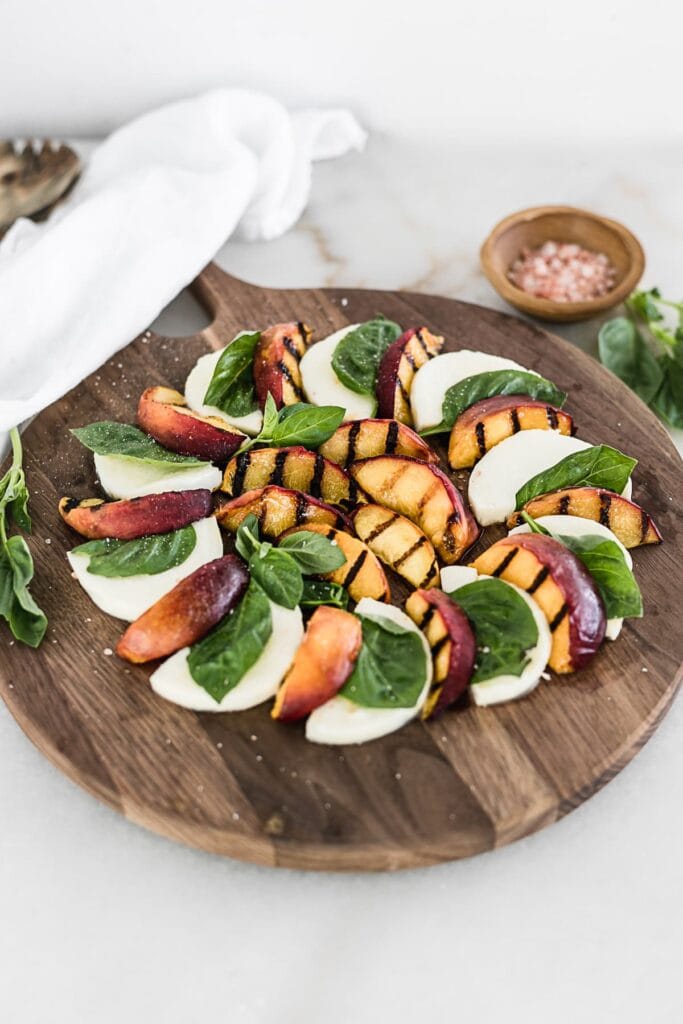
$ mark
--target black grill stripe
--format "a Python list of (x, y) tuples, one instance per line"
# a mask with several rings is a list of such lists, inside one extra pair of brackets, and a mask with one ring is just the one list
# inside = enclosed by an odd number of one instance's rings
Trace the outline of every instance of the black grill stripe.
[(497, 577), (501, 575), (510, 564), (516, 556), (520, 548), (513, 547), (506, 555), (496, 568), (491, 573), (492, 576)]
[(485, 425), (482, 420), (475, 425), (475, 433), (479, 452), (481, 456), (485, 455), (487, 451), (486, 444), (485, 429)]
[(540, 570), (531, 585), (527, 588), (526, 592), (531, 595), (539, 588), (549, 575), (550, 571), (548, 567), (544, 565)]
[(435, 577), (438, 581), (438, 565), (435, 559), (433, 559), (431, 564), (427, 573), (419, 585), (419, 589), (425, 588)]
[(548, 405), (546, 408), (546, 415), (548, 423), (551, 429), (557, 429), (559, 422), (557, 412), (553, 406)]
[(363, 550), (359, 555), (344, 578), (343, 585), (349, 588), (356, 578), (361, 570), (367, 558), (368, 554), (368, 550)]
[(315, 458), (314, 471), (310, 485), (310, 492), (315, 498), (320, 498), (321, 494), (321, 488), (325, 466), (325, 460), (323, 456), (316, 452)]
[(356, 445), (359, 434), (361, 430), (361, 420), (356, 420), (351, 424), (348, 435), (348, 445), (346, 458), (344, 463), (346, 467), (355, 460), (356, 452)]
[(396, 450), (398, 440), (399, 428), (399, 422), (393, 419), (389, 424), (385, 442), (385, 449), (387, 454), (393, 454)]
[(419, 624), (420, 629), (424, 632), (428, 627), (436, 611), (435, 605), (429, 604)]
[(283, 482), (283, 475), (289, 453), (286, 449), (281, 449), (276, 453), (273, 469), (270, 476), (270, 481), (273, 485), (282, 486)]
[(297, 326), (304, 352), (306, 348), (311, 335), (311, 333), (303, 322), (298, 322)]
[(422, 336), (422, 329), (418, 329), (415, 333), (414, 337), (415, 337), (422, 348), (424, 352), (428, 359), (432, 357), (429, 349)]
[(566, 601), (553, 619), (549, 624), (549, 629), (552, 634), (559, 626), (567, 614), (568, 612), (568, 606)]
[(569, 508), (571, 499), (569, 495), (565, 495), (561, 497), (559, 504), (558, 509), (559, 514), (565, 515), (569, 513)]
[(649, 526), (649, 517), (645, 510), (641, 510), (641, 543), (645, 541), (648, 532)]
[(305, 520), (308, 507), (308, 502), (306, 496), (303, 492), (297, 492), (295, 502), (295, 525), (301, 525)]
[(403, 357), (414, 371), (416, 370), (416, 363), (414, 357), (410, 351), (408, 346), (406, 346), (403, 353)]
[(424, 536), (420, 536), (409, 548), (405, 550), (393, 564), (393, 567), (396, 569), (411, 557), (423, 544), (427, 542), (427, 538)]
[(361, 492), (358, 484), (355, 479), (351, 478), (349, 480), (349, 497), (348, 502), (351, 506), (357, 504)]
[(600, 496), (600, 505), (599, 522), (603, 525), (609, 528), (610, 522), (610, 508), (612, 499), (610, 494), (604, 491)]
[(282, 359), (277, 365), (277, 367), (280, 371), (285, 379), (289, 384), (294, 392), (296, 397), (300, 400), (303, 399), (303, 392), (298, 382), (294, 378), (290, 369)]
[(297, 362), (301, 359), (301, 354), (296, 344), (292, 338), (288, 336), (286, 336), (283, 341), (284, 347)]
[(232, 494), (236, 496), (242, 493), (245, 477), (251, 461), (251, 451), (246, 451), (237, 456), (235, 464), (235, 471), (232, 483)]
[(378, 525), (366, 535), (363, 539), (365, 543), (369, 544), (377, 538), (382, 533), (392, 525), (398, 517), (398, 513), (392, 513), (389, 517)]
[(435, 643), (436, 644), (431, 645), (431, 650), (433, 659), (436, 659), (438, 655), (445, 645), (450, 642), (450, 637), (446, 634)]
[(406, 389), (403, 383), (399, 377), (398, 383), (401, 394), (407, 406), (409, 406), (410, 402), (409, 394)]
[(512, 408), (510, 411), (510, 417), (513, 433), (518, 433), (521, 429), (518, 412), (517, 408)]

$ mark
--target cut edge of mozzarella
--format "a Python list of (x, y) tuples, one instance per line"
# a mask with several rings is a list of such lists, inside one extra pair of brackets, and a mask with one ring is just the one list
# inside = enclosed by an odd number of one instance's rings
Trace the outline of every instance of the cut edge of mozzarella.
[(300, 362), (300, 370), (303, 389), (308, 401), (318, 406), (331, 405), (342, 406), (345, 410), (345, 421), (370, 418), (376, 413), (376, 401), (374, 396), (358, 394), (345, 386), (337, 377), (332, 366), (332, 360), (335, 349), (344, 336), (360, 325), (352, 324), (340, 329), (327, 337), (311, 345), (304, 354)]
[(215, 490), (220, 484), (222, 479), (221, 469), (208, 462), (200, 466), (172, 469), (167, 466), (159, 467), (141, 461), (113, 455), (102, 455), (94, 454), (95, 471), (101, 487), (112, 499), (127, 499), (166, 492), (199, 489)]
[(421, 431), (438, 425), (442, 420), (443, 400), (448, 389), (466, 378), (486, 372), (509, 369), (521, 370), (539, 376), (536, 372), (527, 368), (508, 358), (468, 349), (463, 349), (456, 352), (443, 353), (424, 363), (417, 371), (412, 381), (410, 396), (410, 404), (416, 430)]
[(215, 713), (241, 711), (261, 704), (274, 696), (295, 655), (296, 651), (304, 636), (303, 618), (300, 608), (288, 609), (269, 601), (272, 620), (272, 632), (259, 657), (238, 683), (218, 702), (201, 686), (193, 679), (188, 666), (189, 646), (181, 649), (164, 661), (150, 677), (151, 687), (157, 695), (168, 701), (190, 710)]
[(105, 613), (126, 621), (134, 621), (174, 587), (178, 583), (203, 565), (223, 556), (223, 543), (221, 533), (215, 517), (208, 517), (192, 524), (196, 537), (196, 542), (193, 550), (185, 561), (174, 567), (153, 575), (140, 575), (125, 577), (107, 577), (88, 573), (89, 555), (67, 552), (67, 558), (76, 578), (93, 602)]
[(420, 637), (425, 653), (426, 678), (424, 686), (415, 705), (410, 708), (370, 708), (355, 704), (348, 698), (338, 695), (313, 711), (306, 721), (306, 738), (313, 742), (334, 745), (358, 744), (379, 738), (400, 729), (418, 714), (428, 694), (432, 679), (433, 670), (431, 652), (425, 636), (412, 620), (400, 609), (369, 598), (362, 598), (355, 610), (357, 614), (389, 619), (406, 629), (414, 632)]
[[(615, 534), (607, 527), (597, 521), (583, 517), (564, 515), (549, 515), (536, 518), (536, 522), (554, 534), (578, 537), (582, 536), (597, 535), (613, 541), (618, 545), (624, 556), (625, 562), (629, 569), (633, 568), (632, 556)], [(616, 640), (620, 633), (623, 625), (623, 618), (607, 619), (605, 635), (609, 640)], [(531, 532), (527, 524), (523, 524), (510, 530), (509, 535)]]
[[(200, 357), (188, 376), (185, 385), (185, 399), (190, 409), (205, 416), (217, 417), (228, 424), (237, 428), (250, 436), (256, 436), (261, 430), (263, 419), (261, 411), (257, 410), (242, 417), (230, 416), (215, 406), (205, 404), (204, 399), (216, 366), (224, 350), (220, 349), (216, 352), (210, 352)], [(253, 332), (240, 332), (239, 337), (243, 334)]]

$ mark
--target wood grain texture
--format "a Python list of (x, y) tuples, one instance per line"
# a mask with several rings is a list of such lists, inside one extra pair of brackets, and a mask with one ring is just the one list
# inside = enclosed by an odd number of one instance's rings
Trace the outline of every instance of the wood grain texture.
[[(211, 851), (264, 864), (317, 869), (397, 869), (472, 855), (527, 835), (566, 814), (612, 778), (647, 740), (672, 700), (680, 680), (683, 639), (680, 628), (682, 526), (676, 502), (683, 495), (681, 462), (667, 434), (642, 403), (597, 363), (563, 341), (514, 318), (460, 302), (417, 294), (334, 289), (275, 291), (243, 284), (209, 265), (194, 287), (215, 320), (197, 336), (173, 340), (146, 333), (33, 422), (23, 437), (35, 528), (31, 545), (36, 564), (35, 596), (51, 620), (47, 637), (38, 652), (10, 643), (6, 629), (1, 633), (0, 690), (13, 715), (34, 743), (67, 775), (132, 820), (172, 838)], [(405, 325), (422, 324), (447, 337), (447, 350), (466, 346), (510, 357), (554, 380), (569, 393), (568, 406), (584, 439), (618, 446), (640, 460), (634, 476), (634, 497), (655, 516), (666, 543), (632, 552), (646, 607), (645, 619), (628, 621), (617, 643), (606, 643), (588, 670), (543, 684), (524, 700), (495, 708), (468, 707), (449, 712), (432, 724), (414, 723), (395, 734), (360, 747), (332, 748), (306, 743), (302, 725), (286, 726), (271, 721), (267, 706), (236, 714), (194, 714), (160, 700), (147, 685), (149, 670), (126, 665), (103, 651), (114, 648), (124, 625), (97, 610), (70, 577), (65, 554), (78, 540), (56, 513), (58, 498), (66, 493), (82, 498), (97, 492), (91, 456), (67, 431), (103, 417), (132, 422), (140, 392), (154, 383), (180, 387), (198, 355), (223, 345), (241, 328), (294, 319), (309, 322), (319, 339), (346, 323), (371, 318), (378, 310)], [(474, 553), (502, 534), (502, 528), (489, 528)], [(406, 592), (392, 576), (397, 604)], [(462, 487), (467, 474), (452, 474)]]

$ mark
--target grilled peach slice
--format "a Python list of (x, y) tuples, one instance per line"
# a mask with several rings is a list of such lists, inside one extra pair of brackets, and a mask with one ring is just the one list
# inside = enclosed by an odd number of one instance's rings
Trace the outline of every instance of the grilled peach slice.
[(276, 324), (262, 332), (254, 354), (253, 367), (253, 375), (257, 399), (262, 410), (269, 392), (272, 396), (278, 409), (285, 405), (289, 405), (304, 401), (299, 363), (310, 342), (312, 332), (305, 324), (293, 322)]
[(438, 463), (438, 456), (422, 438), (409, 427), (393, 419), (363, 419), (344, 423), (335, 432), (319, 449), (320, 453), (329, 460), (346, 468), (355, 460), (386, 454), (400, 454), (430, 463)]
[(183, 395), (172, 389), (161, 386), (145, 389), (140, 399), (137, 414), (139, 426), (167, 449), (182, 454), (217, 462), (226, 462), (245, 440), (245, 436), (234, 428), (228, 427), (223, 419), (203, 416), (190, 410)]
[(471, 468), (491, 448), (506, 438), (521, 430), (534, 429), (547, 429), (571, 436), (574, 432), (573, 420), (570, 415), (544, 402), (521, 395), (499, 395), (476, 402), (460, 415), (453, 426), (450, 437), (448, 459), (452, 469)]
[(316, 708), (336, 695), (351, 674), (362, 643), (361, 622), (357, 617), (345, 611), (327, 606), (321, 606), (315, 611), (310, 620), (303, 640), (297, 651), (290, 669), (278, 691), (271, 713), (273, 718), (282, 721), (294, 721), (304, 717)]
[(209, 515), (212, 507), (211, 493), (208, 489), (152, 494), (132, 499), (107, 502), (99, 498), (80, 500), (65, 496), (59, 501), (59, 512), (65, 522), (80, 534), (91, 539), (111, 538), (129, 540), (149, 535), (164, 533), (182, 528)]
[(357, 534), (381, 560), (415, 587), (428, 588), (439, 584), (439, 569), (434, 548), (426, 536), (413, 522), (397, 513), (376, 504), (362, 504), (352, 513), (352, 520)]
[(248, 514), (255, 514), (259, 521), (261, 535), (276, 537), (288, 529), (311, 523), (321, 523), (345, 530), (352, 530), (350, 520), (337, 509), (302, 492), (271, 485), (263, 488), (248, 491), (237, 497), (226, 502), (217, 509), (216, 516), (221, 526), (235, 533)]
[(383, 569), (378, 559), (361, 540), (333, 527), (320, 524), (310, 524), (288, 530), (283, 536), (296, 532), (301, 529), (321, 534), (339, 546), (346, 559), (345, 564), (335, 570), (320, 577), (346, 587), (352, 600), (356, 603), (364, 597), (386, 602), (391, 599), (390, 588)]
[(116, 649), (119, 656), (133, 663), (142, 663), (164, 657), (198, 641), (236, 606), (245, 592), (249, 579), (249, 574), (243, 562), (236, 555), (227, 555), (205, 564), (180, 582), (129, 626), (120, 639)]
[[(594, 520), (609, 528), (628, 549), (641, 545), (662, 543), (661, 533), (648, 513), (637, 504), (609, 490), (592, 487), (576, 487), (563, 489), (536, 497), (525, 504), (523, 508), (533, 519), (548, 515), (564, 514)], [(523, 521), (519, 511), (508, 518), (508, 527), (520, 525)]]
[(441, 713), (466, 691), (473, 673), (477, 648), (474, 633), (467, 617), (460, 607), (442, 591), (417, 589), (406, 601), (405, 610), (424, 633), (431, 648), (434, 669), (431, 687), (422, 711), (422, 718), (429, 718)]
[(331, 504), (354, 505), (359, 497), (358, 487), (343, 469), (320, 454), (299, 446), (292, 447), (253, 449), (236, 455), (227, 465), (221, 489), (235, 498), (246, 491), (271, 485), (302, 491)]
[(560, 542), (548, 536), (537, 534), (521, 534), (504, 538), (493, 545), (471, 564), (479, 573), (501, 578), (522, 588), (536, 601), (548, 621), (552, 636), (552, 644), (549, 667), (559, 673), (573, 672), (585, 666), (594, 656), (605, 634), (606, 618), (602, 600), (591, 576), (578, 558)]
[(410, 519), (427, 535), (442, 560), (447, 564), (457, 562), (465, 551), (472, 545), (479, 535), (479, 528), (458, 490), (446, 475), (436, 466), (401, 456), (381, 456), (356, 462), (348, 471), (368, 496), (375, 502)]
[(410, 392), (414, 374), (422, 365), (441, 351), (444, 339), (429, 332), (426, 327), (410, 328), (389, 346), (380, 363), (376, 391), (378, 402), (378, 412), (380, 416), (395, 419), (409, 426), (413, 424), (410, 402)]

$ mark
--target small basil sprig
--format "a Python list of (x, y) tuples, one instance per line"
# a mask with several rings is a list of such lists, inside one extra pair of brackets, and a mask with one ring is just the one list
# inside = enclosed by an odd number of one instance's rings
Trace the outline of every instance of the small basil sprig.
[(415, 631), (405, 629), (387, 618), (361, 615), (362, 645), (352, 673), (339, 693), (357, 705), (375, 708), (410, 708), (415, 705), (426, 681), (426, 654), (421, 638)]
[(622, 492), (638, 461), (607, 445), (598, 445), (571, 454), (549, 468), (535, 475), (520, 488), (516, 495), (516, 510), (520, 510), (524, 504), (539, 495), (566, 488), (586, 486), (603, 488), (618, 493)]
[(258, 444), (280, 447), (299, 445), (312, 449), (317, 448), (332, 436), (343, 420), (346, 410), (337, 406), (316, 406), (305, 403), (298, 403), (278, 409), (272, 395), (268, 392), (263, 413), (263, 426), (258, 436), (246, 440), (240, 448), (238, 454), (246, 451)]
[(25, 539), (17, 534), (8, 535), (12, 520), (21, 529), (27, 532), (31, 531), (31, 521), (28, 509), (29, 496), (23, 468), (23, 452), (18, 430), (14, 427), (10, 432), (12, 447), (12, 463), (0, 482), (0, 614), (7, 622), (14, 637), (21, 642), (33, 647), (38, 647), (44, 636), (47, 626), (47, 618), (30, 594), (29, 587), (34, 574), (33, 560)]
[(260, 332), (250, 332), (239, 335), (225, 347), (216, 365), (208, 388), (204, 397), (204, 402), (219, 409), (228, 415), (235, 417), (245, 416), (257, 409), (253, 371), (253, 361), (256, 347), (261, 337)]
[(387, 349), (402, 333), (401, 326), (378, 314), (374, 319), (360, 325), (345, 335), (336, 346), (332, 359), (332, 367), (339, 381), (355, 393), (374, 395), (380, 362)]
[(142, 575), (156, 575), (182, 564), (190, 556), (196, 545), (196, 531), (191, 525), (168, 533), (142, 537), (128, 541), (109, 538), (88, 541), (74, 548), (72, 553), (89, 557), (88, 572), (92, 574), (110, 578), (121, 578)]
[(172, 470), (202, 466), (207, 464), (193, 457), (181, 455), (167, 450), (142, 431), (132, 425), (111, 421), (99, 421), (80, 428), (75, 428), (70, 431), (83, 445), (98, 455), (119, 457), (161, 467), (165, 466)]

